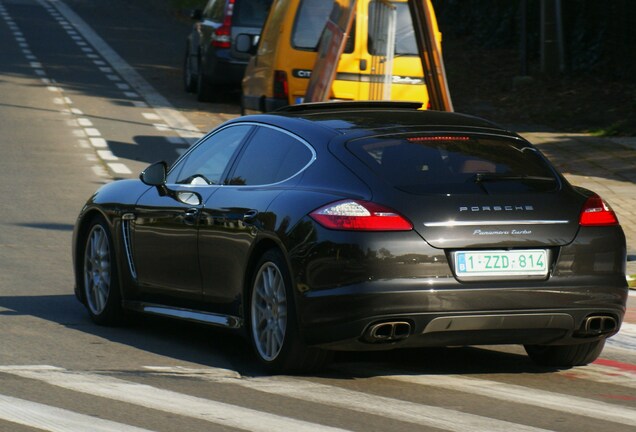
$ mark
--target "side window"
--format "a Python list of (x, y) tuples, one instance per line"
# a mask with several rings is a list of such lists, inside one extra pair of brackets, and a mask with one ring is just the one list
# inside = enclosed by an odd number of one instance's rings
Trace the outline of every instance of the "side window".
[[(333, 2), (322, 0), (302, 0), (297, 11), (292, 32), (292, 46), (297, 49), (301, 50), (316, 51), (323, 31), (334, 6)], [(348, 38), (345, 48), (345, 53), (353, 53), (355, 36), (355, 21), (352, 26), (351, 34)]]
[[(368, 40), (368, 50), (371, 55), (386, 55), (386, 44), (390, 10), (385, 4), (377, 1), (373, 1), (369, 3), (368, 16), (369, 25)], [(394, 51), (394, 55), (418, 55), (417, 45), (415, 37), (413, 24), (409, 8), (407, 3), (391, 3), (395, 9), (396, 29)]]
[(224, 172), (240, 144), (252, 130), (252, 126), (246, 125), (238, 125), (225, 128), (209, 137), (204, 141), (200, 143), (169, 173), (167, 183), (207, 185), (220, 184)]
[(253, 135), (239, 159), (235, 170), (228, 183), (234, 185), (261, 185), (277, 183), (292, 177), (305, 167), (312, 159), (313, 153), (306, 145), (297, 139), (283, 132), (268, 127), (259, 127)]

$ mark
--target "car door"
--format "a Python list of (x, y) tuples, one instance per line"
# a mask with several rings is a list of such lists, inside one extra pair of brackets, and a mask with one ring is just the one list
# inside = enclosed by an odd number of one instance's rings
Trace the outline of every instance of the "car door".
[(199, 221), (204, 202), (219, 191), (221, 182), (237, 152), (240, 145), (252, 130), (252, 126), (230, 125), (204, 138), (171, 169), (167, 178), (166, 189), (151, 188), (140, 198), (136, 206), (133, 228), (133, 254), (138, 283), (142, 292), (160, 294), (183, 298), (198, 299), (201, 295), (201, 275), (198, 256), (198, 239)]
[(304, 140), (282, 129), (260, 125), (249, 138), (227, 178), (226, 185), (208, 198), (202, 213), (199, 243), (204, 297), (207, 301), (217, 304), (236, 305), (241, 295), (251, 250), (259, 236), (275, 237), (274, 227), (285, 224), (285, 215), (272, 214), (268, 209), (272, 201), (285, 189), (296, 185), (302, 172), (315, 158), (315, 152)]

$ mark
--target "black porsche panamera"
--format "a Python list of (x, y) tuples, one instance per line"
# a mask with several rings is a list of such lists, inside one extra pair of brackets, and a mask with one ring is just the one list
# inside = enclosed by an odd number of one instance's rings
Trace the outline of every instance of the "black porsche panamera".
[(77, 296), (97, 324), (116, 324), (129, 311), (173, 317), (241, 331), (247, 336), (259, 361), (275, 371), (310, 369), (324, 364), (333, 350), (374, 350), (428, 346), (500, 344), (522, 344), (536, 363), (568, 367), (590, 363), (599, 356), (606, 340), (620, 329), (627, 297), (625, 236), (613, 211), (596, 193), (570, 185), (535, 147), (517, 135), (482, 119), (453, 113), (421, 111), (416, 103), (325, 103), (294, 106), (273, 114), (241, 117), (222, 124), (202, 139), (170, 167), (161, 162), (149, 166), (137, 180), (122, 180), (105, 185), (92, 196), (81, 211), (74, 232), (73, 252)]

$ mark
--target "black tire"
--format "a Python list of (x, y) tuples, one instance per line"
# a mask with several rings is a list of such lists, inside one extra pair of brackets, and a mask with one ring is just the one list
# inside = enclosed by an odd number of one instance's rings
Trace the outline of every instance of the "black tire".
[(193, 61), (190, 51), (189, 44), (186, 46), (186, 50), (183, 67), (183, 80), (184, 90), (189, 93), (193, 93), (197, 88), (197, 75), (194, 68), (192, 63)]
[(199, 65), (196, 84), (197, 83), (196, 91), (197, 95), (197, 100), (200, 102), (209, 102), (213, 100), (215, 95), (216, 88), (209, 82), (209, 78), (203, 73), (203, 71)]
[(245, 117), (246, 113), (244, 102), (244, 96), (241, 92), (240, 99), (240, 115)]
[(596, 360), (603, 350), (605, 343), (605, 339), (573, 345), (555, 345), (551, 346), (535, 345), (526, 345), (525, 348), (530, 358), (536, 363), (543, 366), (564, 367), (584, 366)]
[(284, 259), (280, 251), (275, 249), (269, 249), (257, 262), (250, 286), (248, 300), (246, 304), (247, 329), (252, 347), (259, 362), (271, 372), (280, 373), (288, 373), (314, 371), (323, 367), (330, 360), (331, 352), (307, 346), (302, 342), (299, 332), (290, 275)]
[(117, 263), (112, 236), (109, 226), (102, 217), (96, 217), (91, 222), (85, 238), (81, 259), (81, 276), (80, 281), (87, 310), (92, 321), (101, 325), (118, 325), (124, 321), (124, 315), (121, 303), (121, 295), (118, 277)]

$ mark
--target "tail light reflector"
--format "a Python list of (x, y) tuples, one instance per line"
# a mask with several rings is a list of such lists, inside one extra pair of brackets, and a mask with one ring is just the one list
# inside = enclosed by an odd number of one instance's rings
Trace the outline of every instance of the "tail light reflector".
[(618, 225), (619, 223), (615, 213), (607, 203), (598, 195), (594, 194), (587, 199), (581, 211), (579, 224), (582, 226), (599, 226)]
[(344, 200), (329, 204), (314, 211), (310, 215), (313, 219), (321, 225), (327, 228), (337, 230), (364, 231), (407, 231), (413, 228), (411, 222), (393, 210), (389, 208), (367, 201), (348, 200)]
[(274, 73), (274, 86), (273, 91), (275, 99), (283, 99), (288, 100), (288, 84), (287, 75), (285, 71), (277, 70)]
[(231, 48), (231, 28), (233, 12), (235, 0), (229, 0), (226, 7), (224, 18), (223, 22), (221, 26), (215, 30), (211, 36), (211, 42), (212, 46), (219, 48)]

